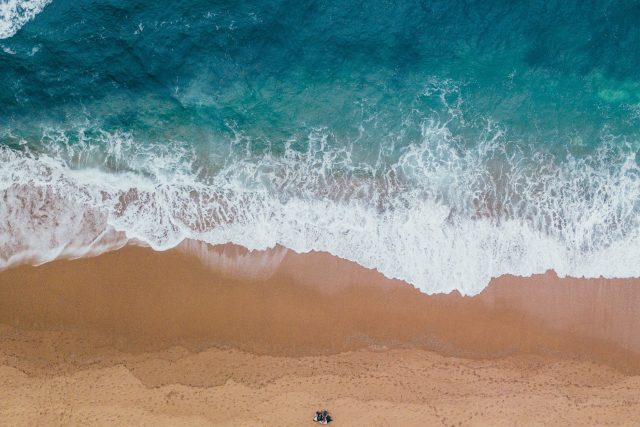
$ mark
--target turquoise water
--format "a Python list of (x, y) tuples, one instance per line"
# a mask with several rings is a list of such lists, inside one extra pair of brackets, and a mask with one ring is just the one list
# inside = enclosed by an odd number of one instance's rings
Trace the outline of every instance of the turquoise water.
[(4, 202), (0, 210), (0, 266), (101, 252), (133, 240), (164, 250), (187, 238), (213, 243), (233, 242), (256, 250), (281, 245), (301, 252), (324, 250), (410, 282), (426, 292), (479, 293), (491, 277), (507, 273), (528, 275), (553, 268), (561, 275), (626, 277), (640, 275), (640, 171), (636, 157), (640, 142), (640, 4), (630, 1), (500, 2), (496, 1), (370, 2), (101, 1), (97, 2), (0, 0), (0, 187)]

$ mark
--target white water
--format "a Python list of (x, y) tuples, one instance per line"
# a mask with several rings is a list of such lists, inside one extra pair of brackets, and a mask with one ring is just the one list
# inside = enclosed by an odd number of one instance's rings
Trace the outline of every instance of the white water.
[[(79, 257), (111, 250), (133, 240), (162, 251), (189, 239), (213, 244), (234, 243), (256, 251), (280, 245), (298, 252), (325, 251), (411, 283), (426, 293), (449, 292), (456, 289), (465, 294), (478, 294), (492, 278), (508, 273), (525, 276), (553, 269), (561, 276), (590, 277), (640, 277), (640, 225), (640, 171), (633, 155), (606, 144), (594, 156), (561, 160), (540, 155), (530, 158), (505, 153), (502, 131), (490, 128), (472, 148), (464, 148), (443, 123), (425, 122), (421, 140), (403, 150), (395, 163), (382, 166), (356, 163), (349, 148), (331, 148), (327, 133), (317, 129), (309, 137), (304, 151), (288, 146), (283, 155), (235, 156), (216, 171), (204, 174), (198, 168), (197, 156), (185, 145), (167, 143), (151, 146), (138, 143), (126, 133), (102, 134), (99, 144), (67, 141), (64, 134), (49, 134), (42, 142), (44, 147), (37, 154), (27, 149), (0, 148), (0, 269), (22, 262), (41, 263), (61, 257)], [(221, 256), (217, 263), (241, 269)], [(258, 270), (268, 275), (268, 265)]]
[(29, 21), (42, 11), (52, 0), (0, 0), (0, 39), (5, 39), (13, 36)]

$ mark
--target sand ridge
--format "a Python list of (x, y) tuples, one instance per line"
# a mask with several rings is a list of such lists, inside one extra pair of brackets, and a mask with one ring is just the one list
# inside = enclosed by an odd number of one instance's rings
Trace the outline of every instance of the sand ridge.
[[(6, 396), (0, 405), (0, 418), (13, 425), (37, 423), (55, 425), (119, 424), (166, 425), (310, 425), (314, 408), (330, 407), (337, 425), (393, 425), (512, 425), (516, 416), (521, 425), (542, 424), (600, 424), (633, 425), (640, 415), (640, 376), (628, 376), (612, 368), (596, 364), (535, 356), (518, 356), (489, 360), (474, 360), (443, 356), (423, 350), (360, 350), (331, 355), (299, 357), (254, 355), (233, 349), (210, 349), (193, 353), (183, 348), (176, 347), (158, 352), (133, 355), (121, 352), (111, 347), (86, 346), (93, 349), (92, 361), (62, 352), (55, 342), (81, 343), (84, 337), (67, 332), (24, 331), (3, 327), (0, 355), (0, 394)], [(48, 343), (44, 352), (32, 352), (33, 358), (16, 358), (14, 354), (29, 354), (27, 348)]]

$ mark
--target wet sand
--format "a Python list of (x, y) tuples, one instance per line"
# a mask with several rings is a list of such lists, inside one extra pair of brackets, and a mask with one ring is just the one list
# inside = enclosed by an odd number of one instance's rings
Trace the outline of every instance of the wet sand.
[(129, 247), (97, 257), (14, 268), (0, 273), (0, 396), (0, 424), (177, 424), (247, 424), (311, 425), (313, 411), (325, 406), (335, 414), (335, 425), (515, 424), (584, 424), (607, 423), (633, 425), (640, 416), (640, 280), (559, 279), (551, 273), (530, 278), (501, 277), (478, 296), (424, 295), (406, 284), (322, 253), (299, 255), (282, 248), (255, 254), (233, 246), (211, 248), (190, 242), (177, 250), (159, 253), (146, 248)]

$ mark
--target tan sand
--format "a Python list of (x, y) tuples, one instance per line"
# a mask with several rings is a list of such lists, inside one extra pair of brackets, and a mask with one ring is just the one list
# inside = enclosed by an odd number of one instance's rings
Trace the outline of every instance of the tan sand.
[(334, 425), (445, 425), (616, 424), (637, 425), (640, 415), (640, 284), (637, 280), (592, 280), (558, 279), (552, 274), (525, 279), (509, 277), (498, 278), (479, 297), (462, 297), (457, 294), (426, 296), (407, 285), (325, 254), (298, 255), (282, 249), (254, 255), (235, 247), (204, 248), (188, 244), (180, 250), (158, 253), (132, 246), (96, 258), (55, 262), (38, 267), (22, 266), (0, 274), (0, 424), (149, 424), (312, 425), (313, 411), (327, 406), (337, 419)]

